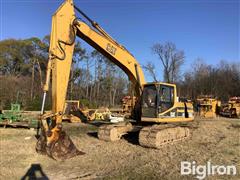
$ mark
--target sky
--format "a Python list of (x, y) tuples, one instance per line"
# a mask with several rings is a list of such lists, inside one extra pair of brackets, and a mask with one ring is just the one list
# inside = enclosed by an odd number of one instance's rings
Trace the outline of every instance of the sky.
[[(184, 50), (186, 58), (183, 71), (189, 70), (195, 59), (199, 58), (203, 59), (206, 63), (216, 65), (221, 59), (230, 62), (240, 62), (240, 0), (149, 0), (75, 0), (74, 3), (90, 17), (97, 22), (115, 39), (126, 47), (136, 58), (142, 64), (146, 64), (147, 60), (153, 62), (156, 66), (157, 73), (161, 80), (162, 68), (159, 59), (152, 53), (151, 48), (155, 43), (164, 43), (168, 41), (175, 43), (179, 50)], [(0, 0), (0, 21), (1, 26), (0, 31), (0, 36), (1, 40), (12, 38), (20, 39), (34, 37), (42, 38), (51, 32), (51, 16), (64, 0)], [(89, 48), (89, 45), (83, 43), (84, 47)], [(151, 79), (147, 75), (147, 81)]]

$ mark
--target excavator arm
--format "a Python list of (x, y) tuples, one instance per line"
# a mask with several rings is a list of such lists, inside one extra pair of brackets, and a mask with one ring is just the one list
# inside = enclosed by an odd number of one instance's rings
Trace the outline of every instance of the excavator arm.
[[(72, 0), (66, 0), (59, 8), (53, 16), (52, 19), (52, 27), (50, 39), (49, 57), (46, 76), (46, 81), (43, 89), (44, 93), (41, 112), (42, 135), (36, 146), (38, 152), (46, 153), (54, 159), (63, 159), (77, 155), (82, 153), (77, 150), (70, 139), (62, 129), (62, 117), (67, 91), (74, 48), (75, 37), (77, 36), (82, 39), (101, 53), (125, 72), (135, 88), (136, 95), (140, 96), (145, 81), (143, 72), (138, 62), (123, 46), (118, 43), (109, 35), (95, 22), (85, 15), (79, 8), (75, 7)], [(44, 108), (46, 95), (49, 90), (50, 81), (51, 79), (52, 97), (52, 111), (49, 115), (44, 113)], [(80, 13), (90, 22), (91, 26), (84, 22), (76, 18), (74, 8)], [(49, 123), (48, 119), (51, 119), (51, 123)]]

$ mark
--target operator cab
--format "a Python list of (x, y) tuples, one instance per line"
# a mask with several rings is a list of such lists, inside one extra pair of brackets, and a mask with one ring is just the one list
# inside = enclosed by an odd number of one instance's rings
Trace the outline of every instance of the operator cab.
[(151, 83), (144, 85), (144, 87), (142, 97), (142, 117), (157, 118), (163, 114), (167, 111), (174, 106), (174, 102), (176, 101), (176, 87), (174, 84), (162, 83)]

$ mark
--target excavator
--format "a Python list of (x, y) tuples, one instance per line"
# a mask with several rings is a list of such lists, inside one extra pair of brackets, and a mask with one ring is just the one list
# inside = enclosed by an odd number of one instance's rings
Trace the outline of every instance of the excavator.
[[(160, 148), (162, 145), (185, 139), (190, 135), (190, 130), (186, 127), (178, 125), (177, 123), (193, 121), (193, 107), (191, 103), (178, 101), (176, 85), (162, 82), (146, 83), (142, 69), (140, 65), (133, 55), (122, 45), (115, 40), (97, 23), (91, 19), (73, 3), (73, 0), (65, 0), (52, 17), (52, 25), (50, 39), (49, 56), (46, 74), (46, 81), (43, 88), (43, 98), (40, 117), (41, 131), (36, 146), (36, 152), (47, 155), (56, 160), (64, 160), (79, 155), (86, 154), (78, 150), (70, 138), (63, 129), (62, 121), (64, 105), (65, 102), (74, 48), (75, 38), (78, 37), (100, 52), (103, 55), (123, 70), (127, 75), (132, 84), (133, 90), (137, 99), (132, 115), (132, 121), (129, 121), (112, 125), (112, 124), (101, 126), (98, 132), (98, 138), (107, 141), (112, 141), (119, 140), (121, 136), (135, 130), (139, 125), (139, 145), (151, 148)], [(44, 109), (46, 97), (49, 88), (51, 82), (52, 100), (52, 109), (50, 113), (45, 113)], [(75, 11), (81, 15), (81, 19), (76, 16)]]

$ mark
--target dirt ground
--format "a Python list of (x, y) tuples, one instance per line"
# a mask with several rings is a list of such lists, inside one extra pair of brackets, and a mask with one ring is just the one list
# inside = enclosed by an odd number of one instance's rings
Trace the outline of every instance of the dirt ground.
[(197, 119), (189, 125), (191, 132), (191, 137), (181, 142), (177, 142), (172, 145), (167, 145), (158, 150), (154, 149), (144, 148), (139, 145), (137, 140), (138, 134), (134, 133), (128, 135), (117, 142), (105, 142), (97, 139), (96, 134), (98, 127), (90, 124), (72, 123), (65, 123), (64, 127), (74, 142), (78, 149), (85, 152), (85, 155), (76, 157), (63, 162), (56, 161), (44, 156), (40, 155), (35, 152), (35, 146), (36, 140), (35, 136), (36, 132), (33, 130), (17, 128), (0, 128), (1, 141), (0, 146), (0, 179), (33, 179), (34, 173), (38, 177), (42, 176), (42, 179), (54, 179), (58, 180), (63, 179), (172, 179), (193, 179), (195, 176), (180, 176), (180, 165), (181, 161), (196, 161), (197, 164), (204, 165), (209, 161), (215, 165), (236, 165), (237, 169), (237, 176), (210, 176), (206, 179), (240, 179), (240, 120), (220, 118), (212, 120), (203, 120)]

